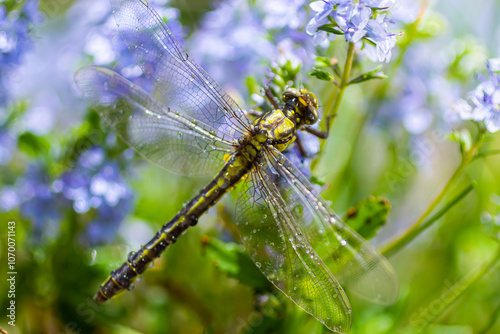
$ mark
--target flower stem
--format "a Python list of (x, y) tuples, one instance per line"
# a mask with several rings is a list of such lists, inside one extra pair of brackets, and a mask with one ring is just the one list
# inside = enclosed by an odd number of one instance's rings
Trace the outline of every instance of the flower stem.
[(429, 205), (422, 215), (400, 236), (393, 240), (383, 247), (381, 251), (385, 256), (389, 256), (393, 255), (402, 248), (408, 244), (423, 231), (430, 226), (448, 210), (467, 194), (467, 193), (471, 191), (473, 186), (471, 185), (459, 194), (455, 199), (451, 201), (441, 210), (427, 221), (424, 223), (426, 219), (435, 209), (438, 205), (448, 193), (451, 188), (456, 184), (465, 169), (476, 156), (478, 148), (484, 137), (484, 131), (480, 130), (474, 144), (462, 156), (462, 160), (454, 172), (441, 191)]
[[(349, 41), (346, 59), (340, 83), (337, 91), (335, 95), (331, 94), (327, 103), (327, 111), (325, 115), (326, 128), (331, 128), (336, 117), (339, 111), (340, 106), (345, 90), (348, 85), (349, 77), (351, 72), (354, 55), (354, 50), (355, 44)], [(321, 158), (322, 153), (327, 140), (322, 140), (320, 143), (320, 148), (316, 159), (313, 160), (311, 164), (311, 169), (313, 172)], [(333, 95), (335, 97), (332, 99)]]
[(500, 149), (496, 149), (498, 150), (490, 150), (478, 153), (475, 157), (476, 158), (480, 158), (488, 156), (500, 154)]
[(492, 328), (500, 317), (500, 303), (493, 312), (489, 319), (487, 323), (478, 333), (479, 334), (487, 334)]
[(432, 216), (426, 221), (418, 225), (414, 225), (395, 241), (390, 243), (384, 247), (381, 251), (382, 254), (387, 257), (391, 256), (412, 241), (413, 239), (439, 219), (450, 209), (463, 199), (468, 193), (474, 189), (474, 185), (471, 184), (463, 190), (455, 197), (450, 201), (440, 210), (436, 214)]
[[(497, 264), (500, 259), (500, 246), (491, 259), (485, 263), (481, 264), (477, 270), (473, 270), (448, 289), (440, 296), (439, 301), (442, 303), (437, 313), (434, 308), (430, 308), (428, 314), (421, 314), (420, 317), (425, 320), (425, 324), (417, 329), (416, 333), (427, 333), (429, 325), (430, 325), (437, 319), (454, 303), (475, 283), (489, 272)], [(432, 301), (429, 305), (433, 305)]]
[(338, 113), (340, 106), (345, 90), (348, 85), (349, 77), (351, 72), (354, 55), (354, 43), (350, 42), (349, 41), (348, 46), (347, 55), (339, 88), (335, 97), (334, 104), (327, 114), (329, 124), (327, 125), (331, 126)]
[[(370, 112), (366, 112), (362, 113), (359, 121), (352, 127), (353, 135), (352, 148), (349, 153), (347, 161), (339, 172), (333, 184), (345, 181), (347, 177), (352, 177), (348, 173), (351, 169), (354, 157), (354, 150), (358, 145), (363, 132), (372, 119), (376, 117), (377, 113), (380, 109), (382, 98), (386, 96), (388, 91), (391, 87), (391, 80), (382, 80), (381, 84), (375, 90), (372, 95), (370, 105)], [(395, 61), (391, 63), (387, 73), (391, 76), (391, 73), (396, 73), (403, 61), (409, 46), (414, 41), (417, 36), (418, 29), (428, 7), (429, 0), (424, 0), (420, 8), (419, 14), (415, 22), (409, 25), (405, 33), (406, 38), (401, 45), (399, 53)], [(319, 159), (315, 159), (311, 165), (311, 170), (314, 170), (315, 166), (319, 163)], [(328, 110), (333, 110), (333, 106), (330, 104), (325, 104), (328, 106)], [(320, 149), (324, 149), (324, 145), (323, 140), (320, 144)]]

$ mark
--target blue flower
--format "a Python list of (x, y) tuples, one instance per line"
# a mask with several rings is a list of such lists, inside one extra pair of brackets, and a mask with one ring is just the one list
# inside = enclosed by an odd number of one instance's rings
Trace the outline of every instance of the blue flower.
[(396, 43), (396, 35), (392, 33), (387, 33), (387, 22), (385, 14), (379, 14), (376, 19), (372, 19), (367, 25), (367, 36), (377, 45), (375, 46), (365, 42), (365, 52), (367, 52), (367, 56), (373, 61), (386, 62), (390, 61), (392, 53), (392, 49)]
[(500, 72), (500, 58), (497, 58), (488, 60), (486, 65), (490, 77), (487, 79), (479, 75), (477, 76), (482, 82), (468, 95), (468, 101), (460, 99), (455, 103), (454, 108), (459, 114), (462, 119), (466, 120), (471, 119), (478, 122), (484, 122), (487, 130), (493, 133), (500, 130), (500, 76), (498, 72)]
[(371, 17), (372, 12), (370, 8), (360, 4), (349, 3), (344, 5), (339, 5), (337, 9), (334, 14), (334, 18), (339, 27), (344, 32), (346, 40), (350, 42), (356, 43), (362, 39), (367, 33), (366, 27)]
[(299, 29), (302, 25), (305, 19), (306, 15), (303, 5), (305, 4), (306, 0), (260, 0), (256, 6), (261, 7), (264, 12), (263, 25), (265, 29), (274, 29), (289, 28), (295, 30)]
[[(318, 28), (330, 22), (328, 18), (334, 10), (334, 6), (336, 3), (332, 1), (315, 1), (310, 4), (311, 9), (317, 13), (309, 22), (306, 27), (306, 31), (309, 35), (313, 35), (313, 41), (314, 45), (318, 45), (327, 46), (328, 44), (327, 37), (327, 33), (324, 31), (318, 30)], [(332, 38), (336, 38), (333, 35)]]
[(265, 63), (282, 64), (285, 58), (305, 64), (313, 58), (307, 55), (314, 53), (313, 44), (301, 28), (306, 20), (305, 0), (260, 0), (253, 2), (241, 0), (222, 1), (218, 7), (205, 15), (201, 22), (201, 27), (192, 36), (189, 41), (189, 50), (192, 55), (215, 79), (223, 85), (243, 89), (246, 75), (251, 72), (259, 81), (265, 76)]
[[(87, 2), (83, 3), (77, 2), (71, 11), (73, 15), (83, 21), (82, 23), (91, 26), (88, 31), (83, 48), (86, 53), (93, 57), (92, 63), (98, 65), (112, 67), (116, 72), (120, 73), (133, 81), (142, 88), (148, 91), (151, 91), (151, 82), (143, 75), (142, 71), (133, 58), (125, 43), (120, 36), (109, 2), (105, 1), (95, 1), (90, 7)], [(166, 22), (176, 38), (182, 42), (184, 35), (184, 31), (178, 20), (180, 14), (178, 9), (168, 7), (170, 0), (150, 0), (149, 2)]]
[(382, 101), (375, 118), (377, 125), (382, 126), (393, 126), (395, 131), (399, 130), (401, 125), (413, 136), (423, 134), (432, 125), (438, 127), (444, 131), (448, 131), (456, 121), (450, 117), (450, 102), (458, 97), (459, 84), (447, 78), (450, 65), (453, 61), (449, 49), (441, 48), (443, 42), (440, 38), (426, 43), (414, 43), (407, 50), (399, 71), (394, 76), (390, 96)]
[(4, 129), (0, 128), (0, 165), (5, 165), (9, 163), (11, 161), (12, 155), (16, 147), (16, 142), (12, 135)]
[[(391, 57), (391, 51), (396, 42), (396, 35), (387, 31), (387, 19), (385, 11), (389, 9), (393, 4), (395, 0), (362, 0), (358, 1), (348, 0), (325, 0), (312, 2), (310, 6), (317, 13), (310, 21), (306, 28), (306, 32), (310, 35), (314, 36), (313, 41), (315, 45), (327, 46), (329, 34), (319, 29), (322, 25), (330, 24), (330, 17), (336, 24), (336, 28), (344, 34), (346, 40), (355, 44), (365, 38), (377, 46), (373, 47), (370, 43), (365, 43), (368, 57), (376, 62), (389, 61)], [(330, 39), (336, 38), (332, 33)]]
[(41, 14), (38, 9), (38, 0), (27, 0), (22, 5), (20, 9), (9, 12), (4, 4), (0, 4), (0, 72), (0, 107), (5, 106), (10, 97), (9, 90), (9, 77), (11, 71), (21, 64), (23, 54), (32, 48), (32, 40), (31, 29), (34, 23), (40, 23)]
[(15, 187), (10, 186), (6, 186), (1, 189), (0, 190), (0, 211), (5, 212), (7, 212), (13, 210), (17, 207), (18, 207), (20, 203), (20, 199)]
[(398, 0), (391, 8), (391, 19), (400, 24), (408, 24), (416, 21), (418, 17), (421, 12), (421, 10), (424, 5), (422, 2), (413, 0)]
[(16, 198), (20, 207), (21, 216), (33, 223), (33, 236), (36, 241), (40, 241), (45, 240), (49, 237), (53, 237), (59, 234), (61, 217), (61, 204), (56, 193), (52, 192), (51, 177), (41, 165), (30, 165), (23, 176), (15, 183), (16, 193), (10, 192), (3, 194), (11, 197), (8, 199), (13, 205)]
[(133, 207), (133, 197), (130, 186), (122, 176), (118, 164), (114, 161), (106, 161), (104, 151), (100, 148), (93, 148), (82, 153), (75, 167), (67, 171), (59, 178), (53, 180), (44, 168), (38, 165), (30, 165), (23, 176), (17, 180), (14, 186), (3, 187), (0, 191), (0, 211), (9, 211), (19, 207), (22, 217), (32, 222), (34, 226), (34, 238), (38, 241), (46, 240), (48, 236), (56, 236), (59, 232), (60, 224), (65, 212), (69, 210), (86, 217), (87, 225), (81, 237), (83, 241), (93, 245), (108, 242), (114, 238), (120, 224)]
[(234, 87), (243, 88), (244, 78), (249, 73), (253, 73), (257, 76), (263, 76), (264, 68), (260, 63), (262, 59), (272, 59), (276, 57), (276, 49), (269, 39), (267, 30), (263, 28), (259, 14), (254, 6), (242, 0), (234, 0), (220, 3), (219, 7), (205, 15), (202, 20), (200, 28), (191, 36), (189, 50), (192, 55), (207, 71), (215, 80), (224, 85), (229, 84)]
[(75, 168), (63, 174), (57, 185), (57, 191), (61, 193), (74, 211), (80, 214), (90, 214), (91, 218), (82, 239), (92, 244), (96, 244), (108, 242), (114, 238), (121, 222), (132, 209), (133, 197), (130, 187), (121, 174), (116, 162), (105, 161), (104, 151), (100, 148), (94, 148), (82, 153)]

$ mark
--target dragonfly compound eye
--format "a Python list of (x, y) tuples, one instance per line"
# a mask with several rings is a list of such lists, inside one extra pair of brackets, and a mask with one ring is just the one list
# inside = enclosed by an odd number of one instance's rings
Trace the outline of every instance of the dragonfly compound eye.
[(307, 92), (304, 96), (305, 99), (316, 109), (320, 108), (319, 107), (318, 99), (317, 98), (315, 94), (311, 92)]
[(303, 94), (302, 99), (306, 101), (307, 106), (303, 112), (303, 114), (305, 118), (305, 123), (309, 125), (316, 123), (318, 120), (318, 114), (317, 110), (319, 106), (318, 101), (318, 100), (315, 94), (310, 92), (305, 92), (307, 93)]
[(304, 112), (305, 122), (306, 124), (311, 125), (317, 122), (318, 120), (318, 113), (316, 108), (311, 104), (309, 104)]
[(294, 88), (286, 88), (282, 96), (282, 99), (284, 103), (286, 103), (290, 100), (299, 98), (301, 95), (300, 91), (298, 89)]

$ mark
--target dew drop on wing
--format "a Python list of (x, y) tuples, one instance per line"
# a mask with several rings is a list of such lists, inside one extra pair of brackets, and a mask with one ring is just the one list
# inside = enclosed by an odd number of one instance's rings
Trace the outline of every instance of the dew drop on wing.
[(255, 263), (258, 268), (261, 268), (261, 263), (259, 262), (257, 262)]
[(131, 251), (130, 253), (129, 251), (128, 257), (128, 261), (131, 261), (135, 255), (136, 253), (135, 251)]

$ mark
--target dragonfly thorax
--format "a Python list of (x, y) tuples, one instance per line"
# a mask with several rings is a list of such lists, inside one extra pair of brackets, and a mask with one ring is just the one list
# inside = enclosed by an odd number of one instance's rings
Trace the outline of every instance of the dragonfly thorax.
[(267, 143), (276, 147), (278, 150), (283, 151), (288, 145), (294, 141), (297, 125), (294, 117), (290, 117), (291, 115), (284, 110), (276, 109), (265, 114), (260, 118), (256, 120), (255, 125), (259, 132), (267, 134)]
[(304, 89), (288, 88), (284, 91), (282, 98), (284, 105), (282, 109), (275, 109), (265, 114), (254, 122), (257, 132), (266, 133), (268, 140), (268, 144), (275, 146), (278, 150), (282, 151), (295, 140), (295, 136), (297, 129), (304, 125), (310, 125), (316, 123), (318, 119), (318, 114), (317, 112), (318, 104), (316, 96), (312, 93)]

